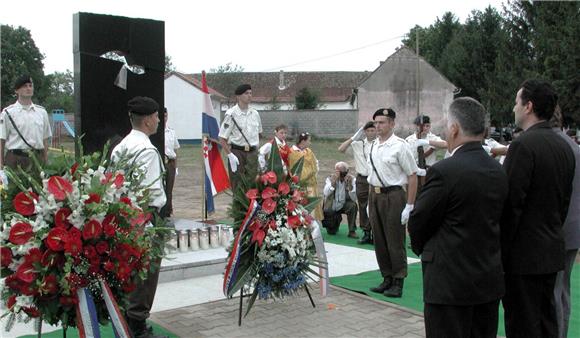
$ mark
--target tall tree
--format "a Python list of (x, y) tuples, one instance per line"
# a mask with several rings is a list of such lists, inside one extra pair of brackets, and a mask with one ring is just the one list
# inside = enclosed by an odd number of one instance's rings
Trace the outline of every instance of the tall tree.
[(16, 98), (13, 88), (13, 84), (16, 78), (25, 73), (29, 74), (33, 79), (35, 86), (35, 102), (41, 102), (45, 98), (46, 88), (43, 87), (44, 81), (43, 62), (44, 56), (37, 47), (28, 29), (20, 26), (16, 28), (8, 25), (0, 25), (0, 42), (1, 47), (0, 55), (1, 61), (0, 65), (1, 69), (1, 89), (0, 106), (4, 107), (12, 103)]
[(216, 68), (210, 68), (210, 73), (231, 73), (242, 72), (244, 71), (244, 67), (240, 65), (236, 64), (232, 64), (232, 62), (229, 62), (224, 65), (221, 65)]
[(71, 71), (69, 70), (63, 72), (55, 72), (46, 76), (46, 81), (48, 85), (48, 91), (47, 96), (43, 104), (49, 113), (54, 109), (64, 109), (66, 113), (73, 113), (74, 105), (74, 78)]

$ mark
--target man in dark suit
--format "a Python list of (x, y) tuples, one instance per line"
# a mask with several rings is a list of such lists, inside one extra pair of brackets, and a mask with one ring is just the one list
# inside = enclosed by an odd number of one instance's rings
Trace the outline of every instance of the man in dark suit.
[(500, 220), (508, 189), (507, 176), (499, 163), (487, 155), (482, 145), (485, 130), (486, 112), (482, 105), (472, 98), (464, 97), (455, 100), (450, 104), (447, 131), (447, 144), (452, 156), (433, 165), (427, 173), (426, 182), (411, 214), (408, 226), (413, 251), (421, 257), (423, 271), (425, 328), (427, 337), (497, 337), (499, 299), (505, 293), (500, 248)]
[(527, 80), (521, 85), (516, 97), (514, 111), (516, 125), (525, 131), (510, 145), (504, 165), (509, 181), (509, 194), (501, 221), (502, 241), (502, 255), (505, 272), (506, 292), (502, 301), (505, 312), (506, 337), (544, 338), (557, 336), (557, 325), (553, 295), (556, 273), (564, 268), (565, 250), (562, 228), (568, 210), (575, 167), (574, 155), (569, 145), (551, 129), (549, 121), (557, 104), (557, 96), (550, 84), (536, 80)]

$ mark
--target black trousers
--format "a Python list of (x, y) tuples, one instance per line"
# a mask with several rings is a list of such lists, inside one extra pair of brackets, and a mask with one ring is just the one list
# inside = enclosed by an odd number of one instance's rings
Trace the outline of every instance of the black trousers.
[(126, 309), (126, 315), (129, 319), (137, 322), (144, 321), (149, 317), (156, 291), (159, 277), (161, 260), (154, 262), (152, 262), (146, 279), (138, 282), (136, 288), (129, 296), (129, 302)]
[(507, 338), (519, 337), (524, 338), (548, 338), (557, 337), (558, 332), (556, 314), (554, 299), (554, 288), (556, 277), (556, 273), (533, 275), (518, 275), (506, 274), (505, 278), (506, 286), (506, 293), (502, 300), (505, 313), (505, 329)]
[(425, 303), (424, 310), (425, 329), (427, 338), (493, 338), (497, 337), (499, 300), (482, 304), (466, 306), (446, 305)]
[(166, 171), (167, 173), (165, 189), (167, 201), (165, 207), (166, 216), (170, 216), (173, 214), (172, 197), (172, 193), (174, 186), (176, 174), (176, 159), (168, 159), (166, 165)]

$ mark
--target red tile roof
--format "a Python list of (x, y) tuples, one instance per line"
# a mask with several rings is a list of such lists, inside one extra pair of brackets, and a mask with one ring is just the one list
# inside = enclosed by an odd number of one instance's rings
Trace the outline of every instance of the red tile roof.
[[(166, 79), (172, 75), (174, 75), (193, 85), (194, 86), (199, 89), (202, 90), (202, 85), (201, 81), (194, 77), (190, 74), (184, 74), (179, 72), (173, 71), (172, 71), (165, 74), (165, 79)], [(221, 99), (226, 99), (226, 96), (225, 96), (218, 91), (214, 89), (208, 85), (208, 89), (210, 94), (214, 96), (217, 96), (218, 100)]]

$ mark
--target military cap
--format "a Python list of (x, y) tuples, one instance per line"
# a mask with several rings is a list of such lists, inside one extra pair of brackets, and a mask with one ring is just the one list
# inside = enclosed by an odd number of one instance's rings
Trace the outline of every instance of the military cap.
[(373, 120), (374, 120), (376, 116), (385, 116), (394, 119), (396, 118), (396, 114), (394, 110), (391, 108), (379, 108), (373, 115)]
[(14, 90), (16, 90), (28, 83), (33, 83), (32, 78), (27, 74), (23, 74), (15, 80), (14, 85)]
[(414, 123), (415, 125), (426, 124), (430, 124), (430, 117), (426, 115), (420, 115), (415, 118)]
[(374, 128), (375, 126), (374, 122), (372, 121), (367, 122), (364, 126), (363, 129), (364, 130), (366, 130), (370, 128)]
[(235, 95), (240, 95), (244, 94), (247, 90), (251, 90), (252, 89), (250, 85), (248, 84), (242, 84), (237, 87), (235, 91)]
[(159, 107), (158, 103), (154, 100), (148, 97), (137, 96), (131, 99), (128, 103), (128, 108), (129, 112), (134, 114), (141, 115), (150, 115), (158, 111)]

